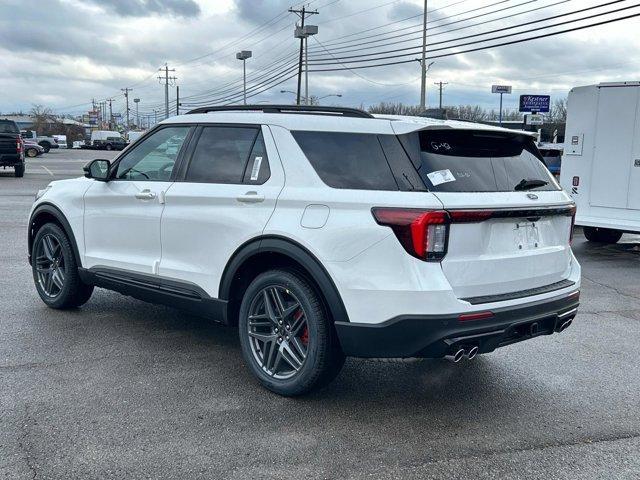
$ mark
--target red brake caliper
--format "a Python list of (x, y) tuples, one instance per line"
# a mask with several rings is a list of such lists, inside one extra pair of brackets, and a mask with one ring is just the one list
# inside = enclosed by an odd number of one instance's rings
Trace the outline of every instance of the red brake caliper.
[[(303, 344), (303, 345), (307, 346), (308, 344), (309, 339), (308, 334), (308, 329), (306, 325), (305, 325), (301, 335), (300, 338)], [(300, 309), (295, 313), (294, 318), (294, 322), (296, 322), (302, 317), (304, 313), (302, 309)]]

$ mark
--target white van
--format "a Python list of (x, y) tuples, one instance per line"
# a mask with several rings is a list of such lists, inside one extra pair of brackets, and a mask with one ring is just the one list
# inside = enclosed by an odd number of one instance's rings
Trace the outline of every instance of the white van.
[(110, 138), (121, 138), (121, 134), (116, 131), (100, 130), (95, 130), (91, 132), (91, 142), (93, 143), (97, 141), (105, 141)]
[(129, 143), (133, 143), (141, 137), (147, 132), (144, 131), (129, 131), (127, 135)]
[(591, 241), (606, 243), (616, 243), (624, 232), (640, 233), (640, 82), (618, 82), (573, 88), (569, 93), (564, 151), (561, 174), (561, 185), (573, 198), (577, 206), (576, 224), (583, 226), (586, 238)]
[(64, 149), (68, 148), (66, 135), (53, 135), (53, 137), (60, 148), (64, 148)]

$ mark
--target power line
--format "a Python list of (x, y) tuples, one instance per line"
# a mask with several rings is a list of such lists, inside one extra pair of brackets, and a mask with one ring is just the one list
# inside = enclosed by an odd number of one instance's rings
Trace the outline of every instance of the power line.
[[(448, 29), (442, 32), (430, 33), (428, 37), (434, 37), (491, 23), (512, 18), (529, 13), (560, 5), (573, 0), (561, 0), (551, 4), (538, 7), (475, 23), (456, 28)], [(387, 40), (413, 35), (417, 33), (421, 35), (421, 28), (419, 30), (370, 41), (364, 42), (357, 44), (338, 47), (331, 50), (335, 53), (338, 50), (342, 50), (339, 54), (367, 50), (375, 47), (356, 48), (349, 50), (343, 50), (356, 46), (368, 45), (383, 42)], [(521, 6), (537, 1), (538, 0), (528, 0), (524, 2), (510, 7), (503, 8), (455, 21), (431, 27), (430, 31), (436, 30), (444, 27), (475, 19)], [(400, 44), (419, 39), (420, 35), (415, 37), (395, 42), (389, 42), (384, 45)]]
[[(376, 85), (385, 86), (401, 86), (410, 84), (421, 78), (421, 76), (416, 77), (408, 82), (399, 83), (395, 84), (391, 84), (379, 82), (369, 79), (366, 77), (351, 69), (341, 62), (338, 62), (342, 65), (346, 67), (344, 68), (354, 75), (368, 82)], [(328, 50), (317, 38), (313, 37), (314, 40), (330, 55), (334, 58), (336, 58), (331, 51)]]
[[(402, 23), (413, 18), (424, 15), (421, 12), (421, 14), (415, 15), (381, 25), (350, 34), (334, 38), (332, 41), (326, 43), (327, 46), (331, 47), (335, 47), (336, 45), (347, 44), (354, 40), (350, 40), (338, 42), (334, 41), (358, 35), (399, 23)], [(429, 21), (428, 24), (448, 19), (487, 8), (512, 1), (513, 0), (501, 0), (491, 4), (478, 7), (472, 9)], [(398, 31), (407, 30), (421, 25), (419, 24), (412, 25), (385, 32), (359, 38), (356, 40), (363, 40), (389, 34)], [(459, 4), (464, 3), (469, 0), (461, 0), (450, 5), (446, 8), (450, 8)], [(432, 14), (446, 7), (440, 7), (442, 8), (429, 10), (428, 13)], [(539, 0), (528, 0), (526, 3), (534, 2)], [(516, 7), (507, 7), (511, 9)]]
[[(576, 31), (626, 20), (640, 16), (640, 13), (630, 15), (572, 28), (540, 35), (500, 43), (466, 50), (436, 55), (427, 56), (428, 60), (452, 56), (480, 51), (498, 47), (522, 43), (538, 39), (546, 38)], [(383, 66), (398, 65), (412, 62), (415, 60), (400, 60), (396, 61), (362, 66), (350, 67), (350, 69), (354, 69), (375, 68)], [(331, 68), (327, 69), (311, 69), (310, 72), (322, 72), (347, 70), (344, 68)], [(530, 32), (521, 32), (522, 35)], [(488, 39), (484, 42), (494, 40)], [(398, 58), (398, 56), (391, 58)]]
[[(409, 47), (343, 57), (313, 59), (310, 63), (317, 65), (330, 65), (342, 62), (346, 63), (357, 63), (381, 60), (415, 55), (419, 46)], [(434, 52), (454, 48), (462, 47), (515, 36), (574, 23), (639, 7), (640, 4), (633, 5), (605, 12), (598, 13), (580, 18), (534, 28), (525, 31), (496, 36), (488, 39), (483, 39), (434, 49), (430, 47), (429, 52)], [(579, 13), (599, 7), (588, 8), (543, 19), (540, 19), (487, 32), (461, 37), (457, 39), (431, 43), (430, 46), (444, 44), (463, 39), (473, 38), (524, 26), (536, 24), (551, 19), (562, 17)], [(606, 5), (622, 2), (627, 0), (615, 0)], [(394, 54), (398, 52), (409, 52), (395, 55), (380, 56), (378, 55)], [(372, 59), (363, 57), (377, 57)]]

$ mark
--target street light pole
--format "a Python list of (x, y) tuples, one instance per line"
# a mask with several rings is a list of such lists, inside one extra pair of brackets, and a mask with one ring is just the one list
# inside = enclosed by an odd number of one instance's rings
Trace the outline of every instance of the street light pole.
[(242, 60), (243, 64), (243, 100), (245, 106), (247, 104), (246, 91), (246, 59), (251, 58), (252, 56), (252, 51), (244, 51), (237, 52), (236, 57), (238, 60)]

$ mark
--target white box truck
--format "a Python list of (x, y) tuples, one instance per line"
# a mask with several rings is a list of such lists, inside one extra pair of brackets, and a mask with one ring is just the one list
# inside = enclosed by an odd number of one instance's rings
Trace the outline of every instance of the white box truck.
[(566, 131), (561, 173), (561, 185), (573, 198), (577, 205), (576, 224), (584, 227), (584, 233), (587, 240), (604, 243), (616, 243), (625, 232), (640, 233), (640, 82), (618, 82), (572, 88), (568, 98)]

